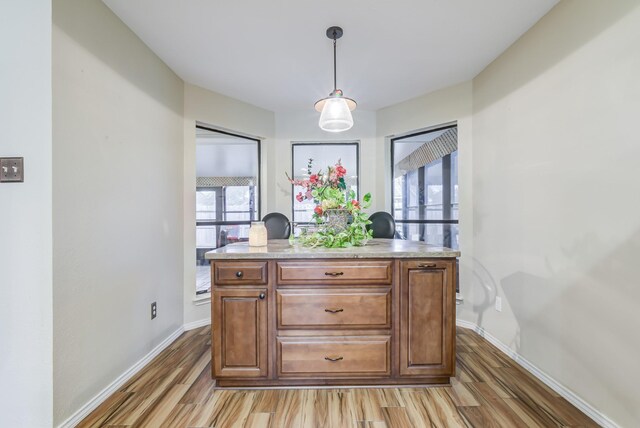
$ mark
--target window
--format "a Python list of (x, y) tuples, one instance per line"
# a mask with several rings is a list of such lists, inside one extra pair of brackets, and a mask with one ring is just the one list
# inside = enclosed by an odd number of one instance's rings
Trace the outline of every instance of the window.
[(248, 240), (248, 232), (251, 221), (259, 219), (259, 182), (260, 144), (258, 140), (211, 129), (197, 125), (196, 132), (196, 263), (197, 270), (196, 294), (208, 293), (210, 288), (209, 265), (203, 256), (206, 252), (233, 242)]
[(457, 126), (450, 126), (397, 138), (391, 139), (392, 161), (392, 197), (393, 215), (397, 224), (400, 237), (404, 239), (425, 241), (430, 244), (458, 249), (458, 203)]
[[(345, 178), (347, 188), (355, 191), (358, 196), (359, 178), (359, 142), (342, 142), (340, 143), (292, 143), (292, 178), (301, 179), (308, 178), (307, 174), (309, 159), (313, 160), (312, 172), (316, 172), (321, 170), (326, 172), (326, 168), (335, 164), (339, 159), (347, 171)], [(292, 220), (296, 222), (304, 223), (312, 221), (313, 210), (315, 206), (312, 201), (307, 201), (299, 202), (295, 199), (295, 195), (303, 189), (294, 185), (292, 193)]]

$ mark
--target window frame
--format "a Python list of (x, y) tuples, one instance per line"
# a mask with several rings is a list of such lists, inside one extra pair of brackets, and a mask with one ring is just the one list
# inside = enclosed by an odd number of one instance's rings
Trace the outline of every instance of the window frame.
[[(261, 207), (262, 209), (261, 193), (262, 195), (261, 184), (262, 165), (261, 156), (261, 145), (262, 141), (256, 137), (252, 137), (218, 129), (197, 122), (195, 128), (209, 131), (231, 136), (248, 140), (255, 141), (257, 144), (257, 166), (258, 168), (256, 180), (256, 197), (257, 201), (256, 220), (242, 221), (238, 224), (249, 224), (253, 221), (260, 221), (262, 217)], [(226, 223), (234, 223), (233, 221), (229, 222), (223, 222)]]
[[(458, 127), (457, 121), (425, 129), (391, 137), (390, 140), (390, 167), (391, 171), (390, 180), (390, 201), (391, 213), (396, 223), (405, 224), (417, 224), (421, 225), (432, 224), (459, 224), (459, 219), (417, 219), (413, 220), (403, 219), (396, 219), (394, 206), (395, 194), (394, 184), (395, 170), (394, 146), (396, 141), (416, 136), (450, 129)], [(444, 173), (444, 165), (443, 167), (443, 175)]]
[[(250, 225), (252, 221), (260, 221), (262, 217), (262, 189), (261, 191), (262, 159), (261, 153), (262, 147), (262, 140), (259, 138), (223, 130), (197, 122), (194, 128), (218, 133), (256, 142), (257, 158), (257, 172), (255, 189), (255, 196), (257, 201), (256, 214), (255, 220), (197, 220), (197, 209), (194, 216), (195, 223), (195, 233), (199, 226), (215, 226), (213, 227)], [(194, 290), (196, 296), (204, 295), (210, 293), (210, 289), (197, 291), (197, 273), (196, 275), (196, 284), (194, 284)], [(198, 260), (198, 249), (197, 242), (195, 247), (196, 255), (196, 263)], [(204, 188), (195, 187), (194, 192)], [(253, 212), (250, 212), (250, 219), (253, 214)]]
[[(294, 178), (295, 172), (295, 146), (325, 146), (334, 145), (355, 146), (356, 152), (356, 185), (357, 189), (355, 198), (359, 200), (360, 190), (360, 140), (349, 140), (345, 141), (336, 141), (300, 142), (291, 142), (291, 178)], [(301, 224), (311, 224), (313, 223), (302, 222), (295, 221), (295, 194), (294, 190), (295, 186), (291, 183), (291, 221)], [(325, 165), (321, 167), (325, 168), (329, 165)]]

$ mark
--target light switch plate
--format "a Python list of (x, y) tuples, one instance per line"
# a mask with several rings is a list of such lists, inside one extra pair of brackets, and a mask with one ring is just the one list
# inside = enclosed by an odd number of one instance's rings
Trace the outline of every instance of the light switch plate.
[(10, 158), (0, 158), (0, 182), (4, 183), (9, 182), (24, 182), (24, 161), (22, 157), (12, 157)]

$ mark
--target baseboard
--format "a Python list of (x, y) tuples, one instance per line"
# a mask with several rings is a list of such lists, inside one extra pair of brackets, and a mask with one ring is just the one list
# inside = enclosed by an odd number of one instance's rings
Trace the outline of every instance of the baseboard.
[(204, 319), (184, 324), (184, 330), (187, 331), (202, 327), (211, 324), (211, 318), (206, 318), (208, 319)]
[(604, 428), (620, 428), (620, 426), (581, 398), (572, 391), (560, 383), (492, 335), (483, 328), (475, 324), (468, 321), (457, 319), (455, 325), (473, 330), (488, 341), (538, 379), (589, 417)]
[(456, 319), (456, 325), (460, 327), (471, 329), (475, 331), (477, 331), (478, 327), (476, 324), (463, 320), (459, 319)]
[(58, 428), (73, 428), (94, 410), (105, 400), (114, 393), (153, 359), (178, 338), (186, 329), (182, 326), (172, 333), (141, 359), (123, 373), (116, 379), (66, 420), (59, 425)]

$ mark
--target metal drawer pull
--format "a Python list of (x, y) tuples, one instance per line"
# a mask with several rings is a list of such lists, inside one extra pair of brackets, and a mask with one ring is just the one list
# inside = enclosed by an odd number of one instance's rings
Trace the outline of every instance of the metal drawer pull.
[(241, 271), (237, 271), (235, 274), (236, 277), (238, 278), (242, 278), (243, 274), (243, 272)]
[(330, 276), (335, 277), (340, 276), (344, 274), (344, 272), (325, 272), (326, 277), (327, 276)]
[(325, 309), (325, 312), (332, 313), (336, 313), (343, 312), (344, 310), (343, 308), (340, 308), (336, 309)]
[(418, 265), (418, 268), (434, 268), (438, 265), (434, 264), (422, 264)]
[(336, 362), (345, 359), (342, 356), (338, 357), (329, 357), (325, 356), (324, 359), (328, 361)]

